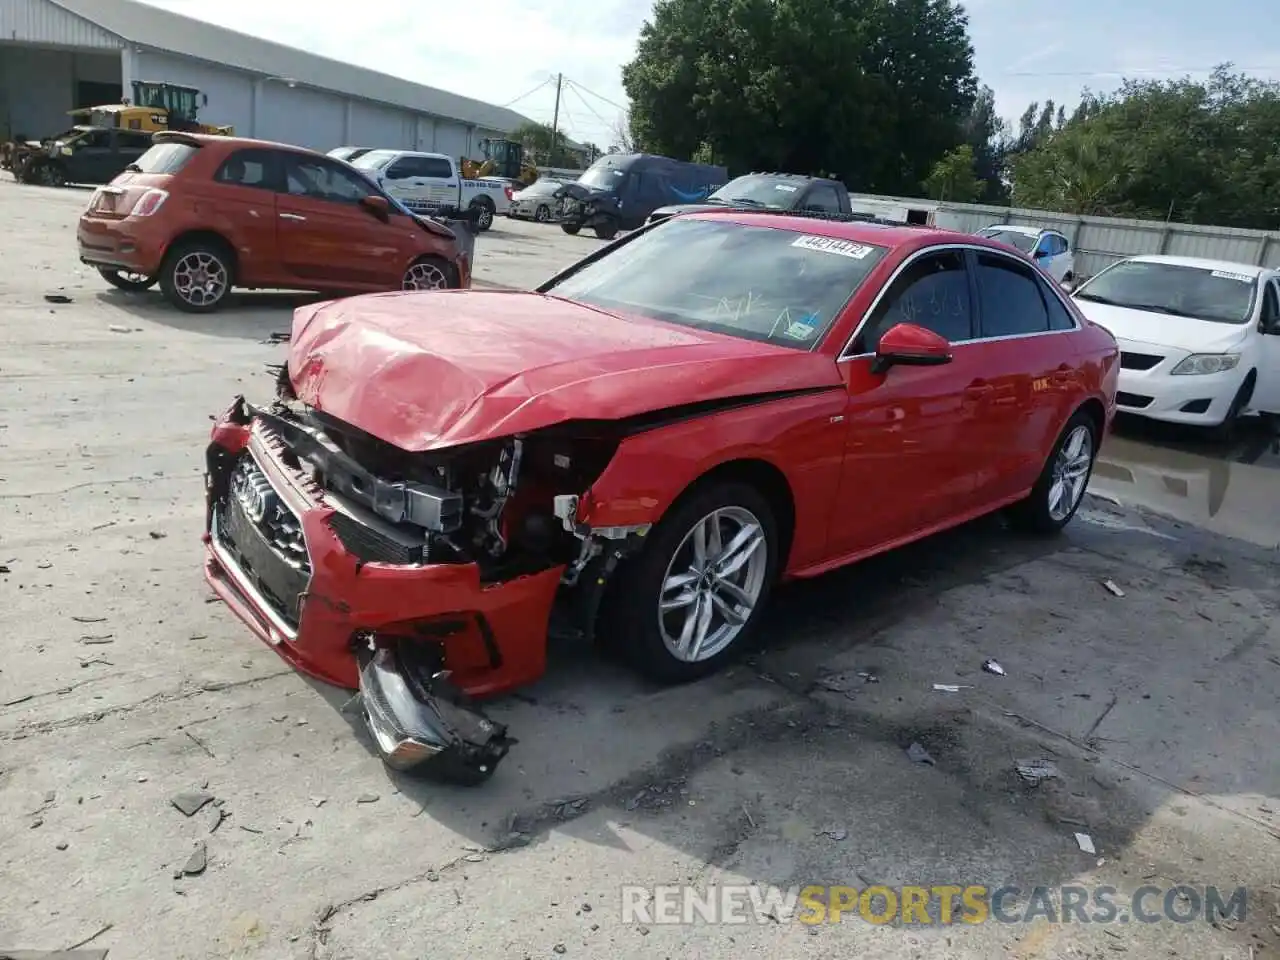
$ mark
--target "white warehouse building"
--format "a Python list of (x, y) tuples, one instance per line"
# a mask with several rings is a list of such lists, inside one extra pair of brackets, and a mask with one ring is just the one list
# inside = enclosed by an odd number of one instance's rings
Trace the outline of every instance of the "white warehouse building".
[(482, 138), (503, 136), (529, 120), (511, 110), (319, 56), (129, 0), (0, 0), (0, 140), (49, 136), (70, 126), (69, 110), (119, 101), (131, 95), (133, 81), (159, 81), (195, 87), (204, 95), (199, 110), (201, 122), (234, 125), (236, 134), (301, 145), (324, 151), (342, 145), (411, 149), (479, 159)]

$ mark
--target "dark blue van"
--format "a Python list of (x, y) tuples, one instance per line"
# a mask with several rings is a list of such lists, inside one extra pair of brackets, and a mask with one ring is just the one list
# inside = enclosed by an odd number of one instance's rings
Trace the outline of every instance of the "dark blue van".
[(616, 155), (601, 156), (575, 183), (567, 184), (556, 193), (565, 200), (560, 227), (567, 233), (576, 234), (584, 227), (591, 227), (601, 239), (611, 239), (621, 229), (627, 230), (639, 228), (654, 210), (667, 205), (700, 202), (729, 180), (725, 167), (684, 162), (649, 154)]

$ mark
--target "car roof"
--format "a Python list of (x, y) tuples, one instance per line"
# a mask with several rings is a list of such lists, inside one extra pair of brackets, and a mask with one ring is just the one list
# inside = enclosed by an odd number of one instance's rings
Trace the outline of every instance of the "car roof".
[(1062, 232), (1051, 228), (1043, 228), (1025, 225), (1005, 224), (994, 224), (982, 229), (987, 230), (997, 230), (1034, 237), (1038, 237), (1045, 232), (1061, 233)]
[(196, 133), (182, 131), (166, 130), (156, 132), (152, 140), (157, 143), (174, 142), (187, 142), (196, 144), (203, 148), (220, 147), (228, 151), (247, 148), (278, 149), (329, 158), (322, 152), (296, 145), (244, 137)]
[(1191, 257), (1167, 255), (1141, 255), (1125, 258), (1131, 261), (1191, 267), (1203, 269), (1226, 271), (1256, 278), (1271, 271), (1266, 268), (1256, 265), (1230, 261)]
[(852, 219), (848, 220), (783, 213), (758, 213), (730, 209), (726, 210), (705, 210), (683, 215), (680, 219), (726, 219), (742, 225), (769, 227), (803, 234), (891, 248), (904, 247), (916, 247), (959, 242), (976, 246), (984, 246), (1003, 253), (1009, 252), (1005, 245), (971, 234), (930, 226), (888, 224)]

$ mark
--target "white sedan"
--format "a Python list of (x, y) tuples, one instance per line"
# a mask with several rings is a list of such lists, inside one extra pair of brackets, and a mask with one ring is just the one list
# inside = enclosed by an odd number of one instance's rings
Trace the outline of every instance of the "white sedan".
[(1228, 428), (1243, 414), (1251, 412), (1280, 414), (1280, 271), (1245, 264), (1172, 256), (1140, 256), (1118, 261), (1086, 282), (1072, 294), (1086, 316), (1111, 331), (1122, 350), (1117, 402), (1121, 411), (1172, 423)]
[(1076, 279), (1074, 251), (1065, 235), (1059, 231), (1031, 226), (1009, 224), (991, 225), (979, 231), (977, 235), (1009, 245), (1032, 258), (1048, 275), (1061, 284), (1069, 284)]

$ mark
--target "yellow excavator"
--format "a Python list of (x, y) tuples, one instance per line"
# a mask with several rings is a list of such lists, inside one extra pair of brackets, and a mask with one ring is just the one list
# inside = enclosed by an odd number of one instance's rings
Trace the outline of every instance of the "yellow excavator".
[(234, 135), (234, 126), (201, 123), (198, 119), (199, 106), (207, 103), (207, 97), (196, 88), (171, 83), (148, 81), (134, 81), (132, 85), (132, 101), (83, 108), (69, 112), (80, 122), (87, 125), (153, 132), (163, 130), (172, 130), (230, 136)]
[(485, 158), (483, 162), (477, 162), (464, 157), (460, 158), (459, 167), (463, 177), (470, 179), (492, 176), (518, 180), (527, 186), (535, 182), (540, 174), (537, 168), (532, 162), (526, 162), (523, 145), (515, 141), (485, 138), (478, 143)]

